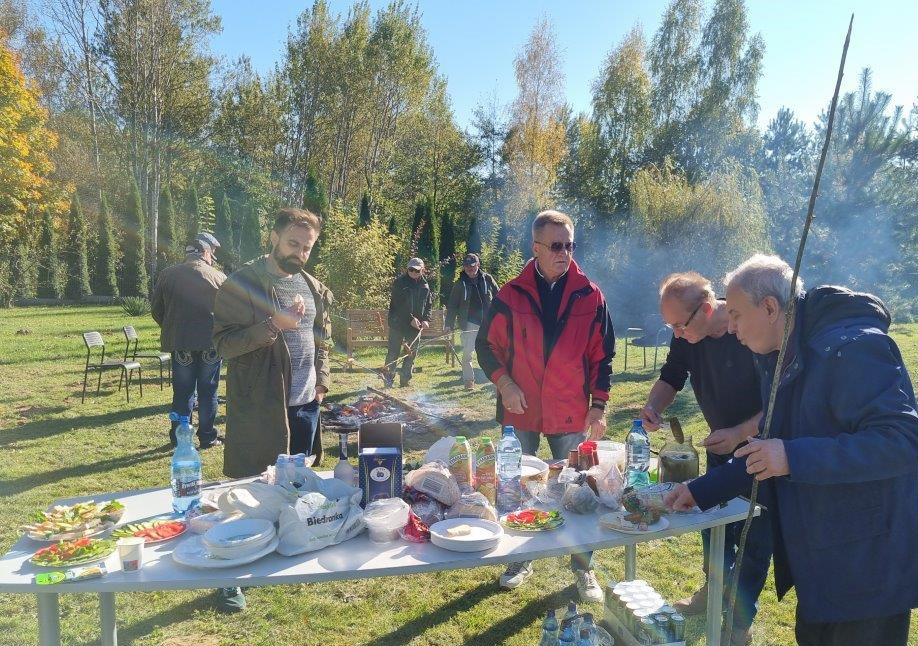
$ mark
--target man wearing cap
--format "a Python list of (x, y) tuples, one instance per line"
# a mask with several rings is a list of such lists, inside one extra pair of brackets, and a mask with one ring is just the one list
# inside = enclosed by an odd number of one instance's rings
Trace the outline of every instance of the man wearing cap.
[(446, 317), (446, 329), (451, 333), (458, 318), (462, 351), (462, 376), (466, 389), (473, 389), (475, 381), (471, 360), (477, 333), (482, 320), (498, 290), (498, 285), (491, 275), (481, 270), (479, 257), (473, 253), (468, 253), (463, 260), (463, 270), (452, 288), (447, 306)]
[(388, 315), (389, 334), (385, 368), (383, 376), (387, 388), (392, 386), (398, 357), (405, 357), (400, 371), (400, 387), (407, 386), (411, 378), (414, 356), (418, 347), (419, 337), (423, 330), (429, 327), (432, 304), (432, 295), (428, 284), (423, 275), (424, 263), (422, 259), (416, 257), (409, 260), (406, 273), (393, 280)]
[[(227, 276), (213, 266), (215, 250), (221, 245), (212, 234), (204, 232), (199, 234), (187, 245), (185, 262), (168, 267), (160, 273), (151, 300), (152, 316), (161, 328), (161, 350), (172, 354), (172, 382), (173, 394), (172, 411), (180, 415), (190, 415), (196, 392), (199, 410), (197, 433), (201, 449), (223, 444), (214, 427), (218, 404), (217, 395), (221, 365), (221, 359), (214, 350), (212, 338), (214, 298)], [(172, 445), (176, 446), (175, 421), (169, 433)]]

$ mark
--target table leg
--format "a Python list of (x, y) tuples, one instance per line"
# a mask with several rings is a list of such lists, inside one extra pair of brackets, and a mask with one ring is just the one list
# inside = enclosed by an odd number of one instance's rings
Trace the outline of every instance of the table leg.
[(117, 630), (116, 617), (115, 596), (113, 592), (99, 592), (100, 608), (101, 642), (102, 646), (117, 646)]
[(60, 646), (60, 628), (59, 595), (55, 593), (36, 594), (38, 603), (39, 633), (39, 642), (41, 646)]
[(629, 544), (625, 546), (625, 580), (630, 581), (636, 579), (636, 544)]
[(709, 556), (708, 561), (708, 589), (706, 627), (706, 642), (708, 646), (720, 646), (721, 640), (722, 607), (724, 580), (723, 556), (725, 543), (725, 525), (718, 525), (711, 528)]

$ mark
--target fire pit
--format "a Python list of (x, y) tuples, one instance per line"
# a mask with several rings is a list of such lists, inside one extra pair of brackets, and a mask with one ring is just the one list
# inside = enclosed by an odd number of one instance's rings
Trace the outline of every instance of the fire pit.
[(324, 410), (322, 418), (324, 427), (332, 431), (358, 428), (361, 424), (371, 422), (400, 422), (404, 424), (406, 432), (419, 434), (431, 431), (439, 435), (455, 434), (457, 424), (462, 421), (463, 415), (442, 416), (426, 410), (423, 404), (411, 403), (367, 386), (367, 393), (351, 403), (343, 404), (328, 402), (323, 403)]

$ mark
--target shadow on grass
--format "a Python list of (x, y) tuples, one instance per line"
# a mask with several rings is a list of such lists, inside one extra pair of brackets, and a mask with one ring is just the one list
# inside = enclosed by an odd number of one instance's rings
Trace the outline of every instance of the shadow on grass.
[[(148, 636), (156, 630), (168, 627), (179, 622), (191, 619), (199, 612), (206, 612), (213, 609), (216, 603), (214, 593), (206, 594), (204, 590), (200, 590), (201, 594), (195, 598), (168, 609), (138, 622), (128, 624), (123, 619), (119, 621), (118, 632), (118, 643), (129, 644), (136, 640)], [(85, 646), (100, 644), (98, 639), (78, 642)]]
[(33, 474), (9, 480), (0, 481), (0, 495), (7, 496), (19, 494), (40, 486), (51, 484), (66, 479), (104, 473), (145, 462), (160, 459), (173, 451), (167, 437), (163, 445), (140, 452), (90, 463), (71, 466)]
[(576, 588), (572, 585), (545, 597), (531, 601), (512, 616), (493, 624), (490, 628), (476, 635), (466, 637), (463, 641), (463, 646), (490, 646), (494, 644), (503, 643), (506, 639), (517, 635), (525, 628), (534, 622), (543, 618), (549, 609), (556, 609), (564, 605), (568, 600), (577, 598)]
[(0, 448), (26, 441), (45, 439), (75, 430), (106, 427), (123, 422), (158, 414), (162, 414), (169, 406), (165, 404), (157, 404), (140, 408), (134, 408), (93, 415), (83, 415), (79, 417), (67, 419), (56, 417), (29, 422), (17, 427), (3, 430), (0, 434)]

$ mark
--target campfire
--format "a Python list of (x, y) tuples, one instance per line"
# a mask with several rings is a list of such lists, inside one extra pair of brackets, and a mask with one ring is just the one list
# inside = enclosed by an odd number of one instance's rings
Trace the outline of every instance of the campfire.
[(433, 431), (439, 435), (450, 434), (456, 424), (462, 422), (463, 414), (444, 416), (427, 409), (423, 404), (408, 402), (368, 386), (366, 394), (349, 404), (342, 404), (330, 402), (323, 403), (323, 425), (330, 430), (338, 428), (356, 428), (366, 422), (402, 422), (405, 426), (405, 431), (418, 434)]

